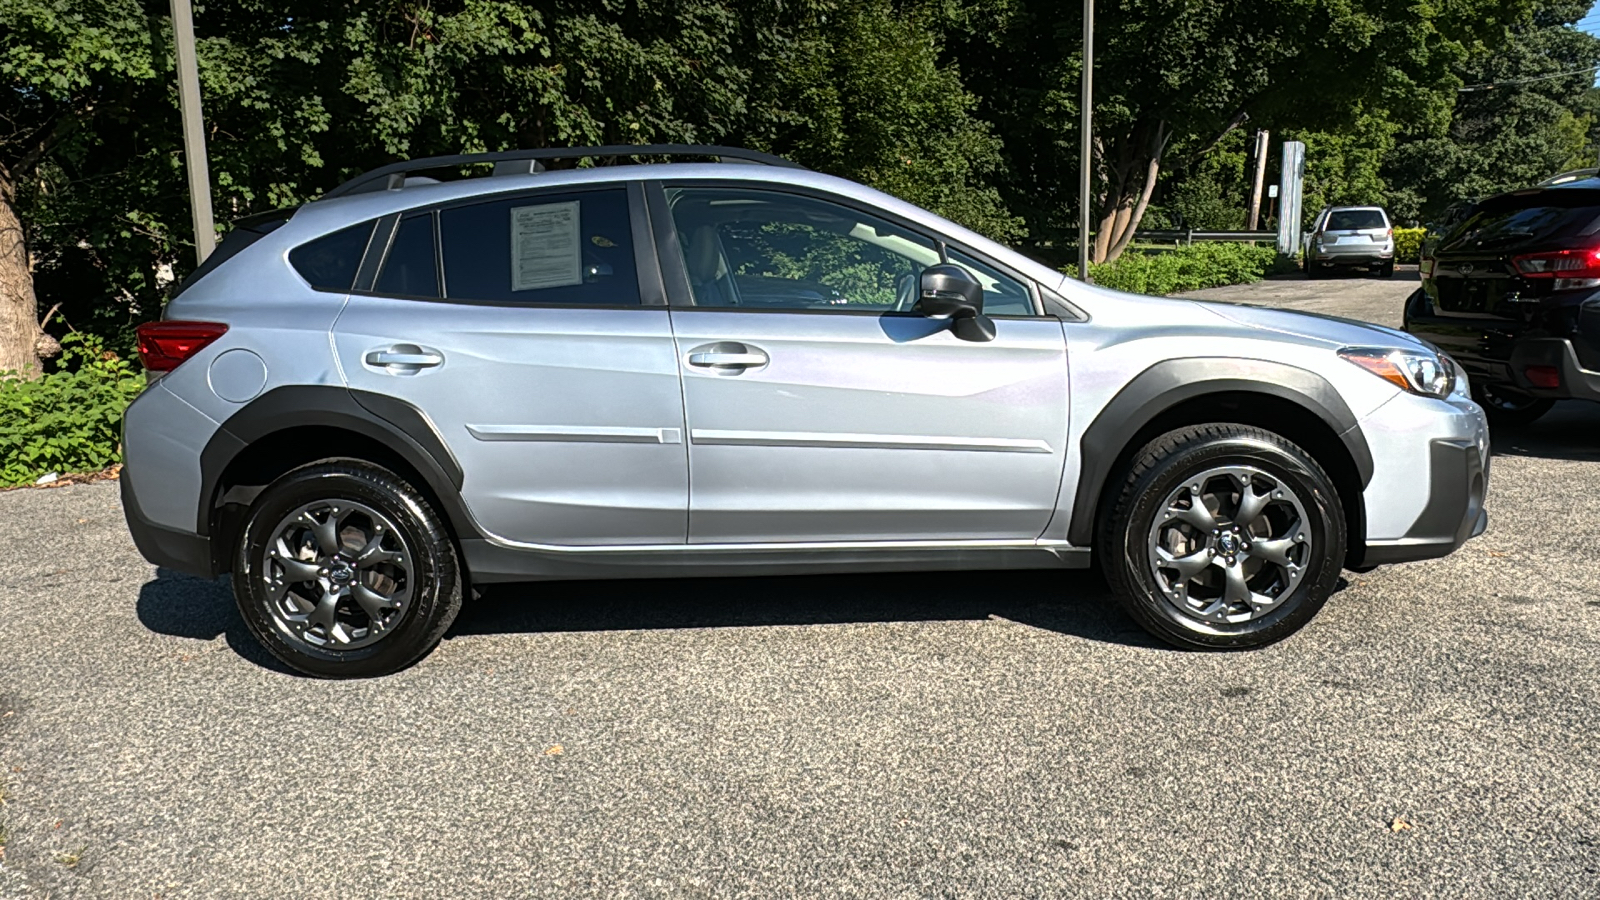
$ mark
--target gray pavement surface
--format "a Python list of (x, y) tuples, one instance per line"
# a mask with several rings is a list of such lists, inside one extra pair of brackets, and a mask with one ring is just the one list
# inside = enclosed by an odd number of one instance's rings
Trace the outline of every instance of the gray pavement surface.
[[(1303, 633), (1264, 651), (1219, 656), (1158, 647), (1115, 610), (1094, 574), (1024, 573), (552, 584), (499, 590), (470, 605), (437, 653), (403, 674), (367, 682), (317, 682), (280, 671), (250, 642), (225, 586), (156, 569), (141, 561), (127, 537), (113, 483), (0, 493), (0, 780), (5, 786), (0, 897), (1396, 897), (1600, 897), (1600, 489), (1600, 408), (1573, 404), (1523, 433), (1496, 436), (1490, 532), (1448, 559), (1355, 575)], [(1271, 282), (1230, 295), (1385, 320), (1405, 293), (1398, 281)]]

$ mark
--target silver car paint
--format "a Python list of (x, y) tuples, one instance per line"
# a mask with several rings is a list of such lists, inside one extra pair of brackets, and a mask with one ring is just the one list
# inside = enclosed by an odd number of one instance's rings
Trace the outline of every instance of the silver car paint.
[[(350, 388), (395, 396), (424, 411), (463, 469), (462, 499), (485, 533), (512, 543), (592, 545), (681, 543), (685, 540), (689, 491), (683, 432), (683, 402), (667, 309), (573, 309), (436, 303), (352, 295), (333, 330), (337, 358)], [(401, 367), (374, 366), (365, 359), (370, 353), (405, 344), (438, 354), (443, 363), (408, 373)]]
[[(917, 550), (972, 544), (976, 533), (1013, 536), (1049, 521), (1034, 546), (1062, 548), (1073, 501), (1083, 432), (1122, 386), (1156, 361), (1199, 356), (1280, 362), (1314, 371), (1334, 386), (1363, 425), (1377, 468), (1366, 495), (1369, 540), (1398, 536), (1422, 512), (1428, 487), (1415, 476), (1428, 439), (1483, 437), (1482, 413), (1469, 402), (1413, 398), (1334, 355), (1344, 344), (1415, 347), (1413, 340), (1385, 330), (1273, 311), (1241, 311), (1187, 301), (1133, 296), (1084, 285), (946, 220), (866, 187), (817, 173), (755, 166), (673, 164), (587, 169), (450, 182), (315, 202), (171, 302), (166, 317), (229, 322), (230, 333), (159, 383), (181, 406), (153, 389), (129, 411), (128, 457), (143, 507), (162, 525), (193, 530), (199, 505), (198, 456), (212, 430), (243, 404), (218, 395), (208, 381), (210, 362), (231, 348), (247, 345), (266, 363), (263, 391), (286, 384), (342, 384), (396, 393), (406, 381), (445, 439), (463, 455), (473, 516), (508, 547), (530, 537), (547, 552), (565, 545), (582, 554), (637, 543), (706, 551), (706, 567), (715, 567), (727, 544), (684, 546), (694, 494), (675, 487), (705, 476), (720, 492), (704, 510), (729, 516), (696, 538), (727, 541), (739, 520), (780, 536), (764, 556), (800, 539), (807, 555), (831, 546), (822, 536), (863, 535), (900, 548), (908, 534), (925, 535)], [(290, 247), (354, 222), (459, 198), (582, 183), (698, 177), (794, 184), (869, 203), (959, 241), (1054, 290), (1085, 313), (1085, 321), (1018, 322), (1019, 354), (993, 355), (1010, 374), (979, 371), (941, 372), (933, 384), (947, 394), (959, 383), (1000, 391), (1001, 405), (976, 417), (972, 403), (879, 418), (862, 413), (846, 423), (813, 416), (789, 421), (768, 404), (783, 394), (871, 396), (882, 411), (893, 396), (939, 396), (899, 379), (903, 357), (854, 358), (852, 372), (815, 372), (812, 380), (768, 378), (747, 419), (708, 405), (701, 444), (690, 443), (695, 425), (662, 406), (670, 370), (696, 342), (753, 338), (803, 352), (839, 343), (851, 316), (766, 314), (772, 324), (795, 320), (815, 332), (790, 336), (752, 330), (714, 311), (625, 310), (602, 325), (540, 310), (478, 312), (479, 307), (394, 301), (366, 301), (334, 330), (347, 297), (311, 290), (286, 262)], [(612, 416), (528, 401), (533, 381), (556, 372), (620, 371), (619, 346), (642, 355), (618, 376), (650, 387), (643, 403), (622, 400)], [(962, 460), (982, 458), (979, 477), (964, 493), (914, 497), (908, 480), (894, 480), (886, 497), (827, 496), (825, 489), (881, 485), (856, 479), (866, 468), (833, 461), (847, 456), (884, 461), (891, 476), (917, 456), (930, 457), (928, 490), (964, 475)], [(776, 476), (783, 455), (826, 461), (793, 490), (762, 499), (761, 486), (730, 472), (688, 472), (687, 453), (748, 458), (771, 448), (786, 452), (755, 464)], [(511, 334), (542, 335), (554, 353), (571, 329), (586, 336), (595, 357), (493, 366), (495, 390), (461, 387), (438, 375), (505, 362)], [(422, 377), (380, 376), (361, 363), (362, 352), (387, 342), (406, 342), (448, 351), (441, 370)], [(625, 459), (663, 465), (634, 495), (608, 489), (604, 479)], [(1036, 370), (1060, 351), (1047, 347), (1053, 328), (1064, 331), (1065, 369), (1057, 379)], [(733, 385), (759, 383), (746, 376), (683, 375), (684, 386), (717, 378), (706, 398)], [(911, 388), (902, 395), (828, 387), (840, 374), (883, 387)], [(399, 328), (394, 304), (440, 310)], [(1067, 403), (1030, 425), (1025, 416), (1062, 390)], [(919, 366), (944, 339), (930, 334), (917, 349)], [(1042, 442), (1051, 453), (1013, 452), (1011, 441)], [(1003, 442), (985, 452), (961, 446), (957, 439)], [(921, 446), (890, 449), (885, 437), (921, 439)], [(562, 473), (560, 488), (537, 478), (548, 466)], [(671, 318), (679, 330), (668, 352), (667, 327), (649, 324)], [(917, 509), (940, 517), (928, 528), (914, 523)], [(854, 435), (844, 446), (829, 446), (826, 433)], [(772, 448), (772, 433), (792, 442), (803, 446)], [(181, 441), (154, 437), (170, 428), (184, 432)], [(1060, 472), (1051, 484), (1041, 477), (1041, 466)], [(611, 441), (589, 441), (597, 428)]]
[[(1067, 443), (1067, 369), (1061, 324), (1053, 319), (997, 320), (998, 339), (980, 344), (954, 338), (946, 324), (924, 318), (832, 313), (677, 309), (671, 314), (679, 348), (690, 443), (690, 542), (697, 543), (967, 539), (1031, 540), (1040, 536), (1054, 509)], [(726, 374), (688, 364), (693, 349), (719, 342), (735, 342), (769, 357), (767, 365)]]

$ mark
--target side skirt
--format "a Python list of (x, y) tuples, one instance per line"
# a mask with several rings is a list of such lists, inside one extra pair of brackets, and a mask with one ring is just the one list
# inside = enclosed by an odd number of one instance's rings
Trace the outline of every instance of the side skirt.
[(815, 544), (683, 545), (640, 547), (578, 547), (566, 548), (510, 546), (485, 539), (461, 540), (465, 562), (474, 583), (558, 580), (799, 575), (807, 574), (1034, 569), (1081, 569), (1090, 567), (1090, 550), (1057, 543), (1013, 543), (989, 541), (880, 543), (874, 544), (822, 543)]

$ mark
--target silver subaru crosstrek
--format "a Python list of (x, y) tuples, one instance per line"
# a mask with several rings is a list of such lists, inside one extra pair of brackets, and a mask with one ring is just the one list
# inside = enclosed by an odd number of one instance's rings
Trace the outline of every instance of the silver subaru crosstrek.
[[(1129, 295), (1081, 284), (957, 225), (877, 191), (746, 150), (651, 145), (417, 159), (370, 172), (297, 209), (244, 219), (138, 338), (152, 384), (126, 411), (122, 501), (137, 546), (156, 565), (209, 577), (229, 572), (243, 618), (266, 648), (296, 670), (325, 677), (377, 675), (411, 665), (437, 644), (473, 588), (494, 582), (596, 578), (1088, 567), (1094, 554), (1126, 612), (1159, 637), (1186, 648), (1254, 648), (1285, 637), (1305, 624), (1333, 593), (1341, 570), (1442, 556), (1485, 528), (1489, 432), (1458, 365), (1429, 345), (1390, 329), (1275, 310)], [(646, 162), (545, 170), (543, 162), (583, 158)], [(421, 176), (490, 165), (494, 174), (442, 180)]]

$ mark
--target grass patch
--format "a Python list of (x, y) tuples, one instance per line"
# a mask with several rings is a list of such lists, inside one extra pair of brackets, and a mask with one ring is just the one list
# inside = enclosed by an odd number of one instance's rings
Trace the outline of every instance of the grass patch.
[(87, 847), (86, 845), (81, 845), (75, 849), (68, 851), (60, 851), (54, 854), (54, 858), (56, 862), (66, 868), (71, 869), (76, 868), (82, 860)]

